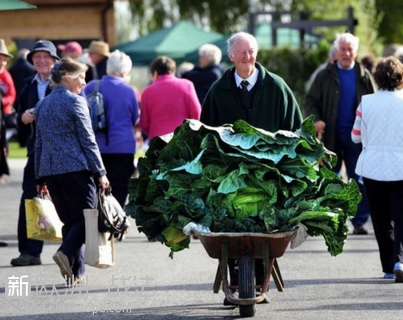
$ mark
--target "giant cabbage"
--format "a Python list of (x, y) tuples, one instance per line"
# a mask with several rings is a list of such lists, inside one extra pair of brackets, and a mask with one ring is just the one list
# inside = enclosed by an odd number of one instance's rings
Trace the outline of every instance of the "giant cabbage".
[(125, 208), (127, 214), (134, 218), (139, 231), (145, 233), (148, 237), (164, 243), (171, 249), (171, 254), (189, 247), (190, 238), (182, 233), (182, 229), (188, 222), (194, 222), (210, 228), (211, 232), (249, 232), (270, 233), (288, 230), (299, 224), (304, 224), (310, 236), (323, 236), (331, 256), (341, 254), (347, 235), (347, 221), (356, 214), (358, 203), (362, 199), (357, 184), (351, 179), (347, 184), (335, 173), (330, 170), (337, 160), (335, 154), (327, 150), (315, 136), (313, 116), (304, 120), (300, 129), (294, 132), (280, 130), (274, 133), (253, 127), (243, 120), (238, 120), (234, 124), (217, 127), (210, 127), (196, 120), (187, 120), (177, 129), (169, 140), (158, 137), (152, 139), (145, 156), (139, 159), (138, 165), (139, 177), (130, 181), (129, 201)]

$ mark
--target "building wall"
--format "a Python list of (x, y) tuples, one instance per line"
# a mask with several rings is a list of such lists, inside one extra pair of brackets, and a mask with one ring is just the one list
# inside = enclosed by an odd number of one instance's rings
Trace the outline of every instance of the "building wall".
[(59, 6), (38, 6), (38, 9), (28, 10), (0, 11), (0, 31), (1, 37), (7, 42), (18, 39), (41, 39), (58, 40), (101, 39), (106, 41), (112, 46), (117, 45), (117, 37), (115, 27), (114, 11), (113, 6), (105, 11), (105, 6), (99, 5)]

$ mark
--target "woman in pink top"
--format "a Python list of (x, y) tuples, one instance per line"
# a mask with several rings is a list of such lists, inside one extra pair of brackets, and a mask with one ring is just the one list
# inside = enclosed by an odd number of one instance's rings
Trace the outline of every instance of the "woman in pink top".
[(201, 106), (196, 93), (193, 83), (186, 79), (182, 79), (175, 77), (176, 65), (174, 60), (164, 56), (160, 56), (153, 61), (150, 68), (153, 83), (144, 89), (142, 95), (140, 119), (140, 125), (143, 132), (147, 135), (149, 140), (156, 136), (159, 136), (171, 133), (187, 119), (199, 119), (201, 111)]

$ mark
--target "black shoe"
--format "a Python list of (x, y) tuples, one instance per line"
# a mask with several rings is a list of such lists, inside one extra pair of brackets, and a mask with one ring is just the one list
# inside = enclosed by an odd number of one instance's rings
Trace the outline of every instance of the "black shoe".
[(359, 226), (355, 226), (353, 232), (354, 235), (366, 235), (368, 234), (368, 230), (362, 225), (357, 225)]
[(223, 305), (226, 306), (237, 306), (239, 305), (231, 302), (226, 298), (224, 298)]
[(0, 241), (0, 247), (4, 247), (8, 246), (8, 243), (4, 241)]
[(17, 258), (12, 259), (10, 263), (11, 263), (12, 266), (24, 266), (37, 265), (41, 265), (41, 259), (27, 254), (22, 254)]

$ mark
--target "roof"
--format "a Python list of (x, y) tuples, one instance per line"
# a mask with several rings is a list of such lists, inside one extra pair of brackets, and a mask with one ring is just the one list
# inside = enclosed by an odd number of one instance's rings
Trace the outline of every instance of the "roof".
[(23, 1), (15, 0), (1, 0), (0, 3), (0, 11), (9, 10), (31, 9), (35, 9), (37, 7), (36, 6)]
[(198, 49), (202, 44), (214, 42), (222, 38), (222, 34), (215, 32), (207, 32), (187, 21), (181, 21), (169, 27), (156, 31), (137, 39), (137, 40), (122, 44), (114, 48), (122, 51), (129, 55), (135, 65), (149, 65), (157, 56), (166, 55), (180, 63), (184, 61), (188, 53)]

